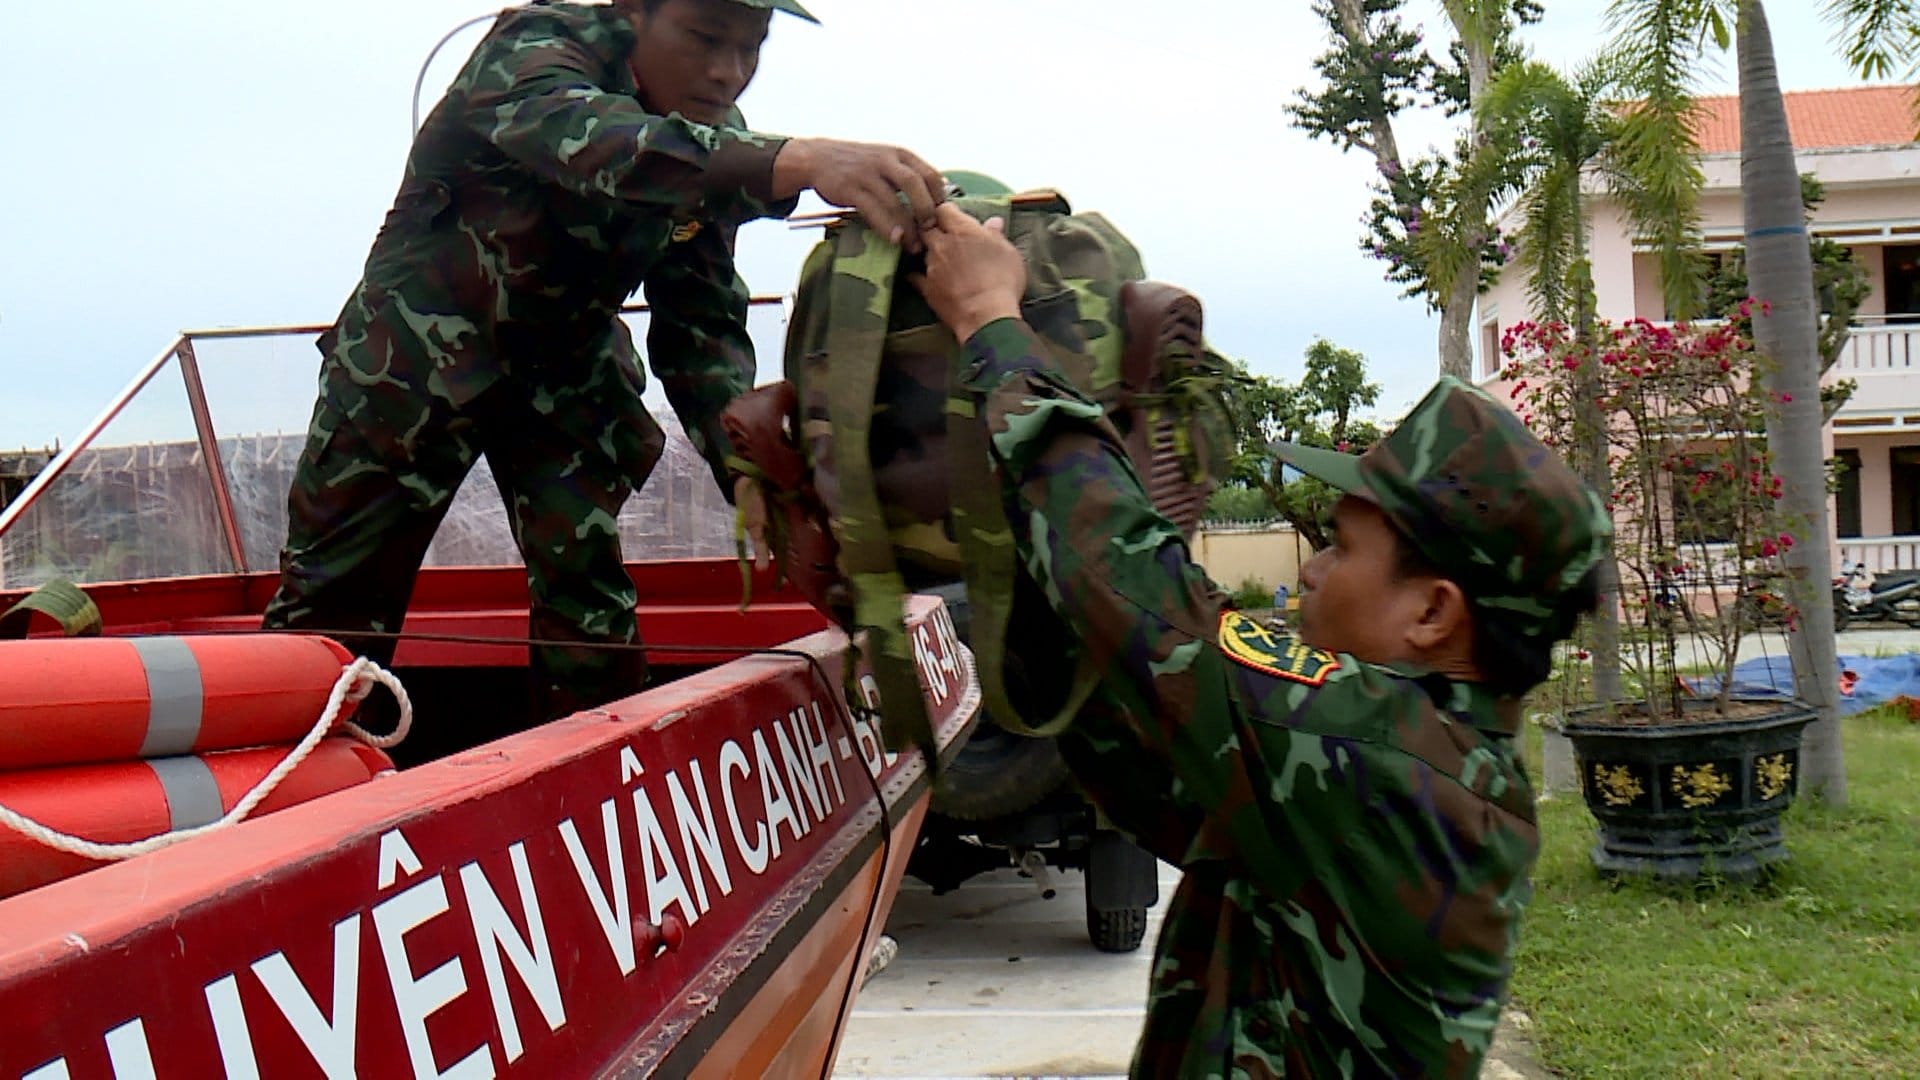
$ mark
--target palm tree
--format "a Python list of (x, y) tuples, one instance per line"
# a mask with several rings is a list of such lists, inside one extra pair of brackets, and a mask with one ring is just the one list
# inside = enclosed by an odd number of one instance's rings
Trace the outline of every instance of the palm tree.
[(1819, 384), (1821, 369), (1818, 305), (1799, 174), (1790, 137), (1764, 5), (1757, 0), (1739, 0), (1737, 37), (1741, 105), (1743, 217), (1750, 289), (1762, 303), (1754, 318), (1756, 345), (1772, 362), (1771, 388), (1775, 403), (1768, 416), (1768, 442), (1786, 485), (1785, 509), (1791, 518), (1805, 523), (1803, 540), (1790, 551), (1788, 560), (1799, 619), (1789, 638), (1797, 694), (1820, 710), (1820, 720), (1808, 728), (1803, 747), (1803, 778), (1815, 794), (1838, 806), (1846, 800), (1846, 777), (1835, 701), (1838, 671), (1829, 585), (1833, 568)]
[[(1595, 175), (1625, 210), (1637, 235), (1654, 238), (1662, 263), (1675, 267), (1670, 307), (1684, 316), (1697, 304), (1697, 201), (1703, 178), (1686, 141), (1660, 137), (1658, 119), (1617, 104), (1659, 89), (1635, 85), (1636, 66), (1606, 55), (1567, 77), (1538, 61), (1511, 65), (1500, 73), (1485, 96), (1484, 110), (1490, 124), (1510, 126), (1524, 152), (1518, 166), (1522, 191), (1518, 204), (1517, 264), (1525, 275), (1535, 311), (1544, 319), (1571, 324), (1579, 341), (1593, 345), (1594, 301), (1588, 255), (1587, 178)], [(1607, 423), (1597, 407), (1598, 381), (1591, 365), (1578, 374), (1589, 389), (1580, 396), (1578, 464), (1584, 478), (1599, 492), (1612, 490)], [(1605, 603), (1594, 621), (1594, 689), (1601, 700), (1620, 699), (1619, 612), (1616, 603)], [(1618, 569), (1610, 561), (1602, 566), (1602, 596), (1618, 596)]]
[[(1803, 753), (1803, 779), (1814, 794), (1835, 805), (1846, 802), (1846, 780), (1834, 699), (1837, 671), (1828, 583), (1832, 568), (1819, 389), (1818, 310), (1800, 185), (1763, 0), (1614, 0), (1609, 11), (1626, 55), (1640, 58), (1662, 93), (1649, 96), (1640, 111), (1692, 142), (1685, 85), (1708, 37), (1724, 50), (1736, 37), (1740, 84), (1743, 207), (1750, 290), (1761, 304), (1754, 321), (1756, 343), (1772, 362), (1774, 405), (1768, 419), (1769, 442), (1786, 485), (1785, 510), (1803, 524), (1804, 539), (1791, 550), (1794, 599), (1801, 615), (1790, 641), (1797, 694), (1819, 709), (1821, 719), (1808, 728)], [(1920, 55), (1920, 6), (1912, 0), (1828, 0), (1826, 12), (1839, 27), (1848, 58), (1864, 75), (1888, 74)]]

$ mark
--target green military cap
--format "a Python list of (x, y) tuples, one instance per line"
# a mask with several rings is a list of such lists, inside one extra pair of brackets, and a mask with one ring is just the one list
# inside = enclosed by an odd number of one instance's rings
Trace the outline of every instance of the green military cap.
[(1563, 597), (1603, 558), (1613, 525), (1599, 497), (1550, 449), (1541, 443), (1517, 416), (1483, 392), (1452, 377), (1444, 377), (1385, 439), (1359, 456), (1287, 443), (1272, 444), (1274, 455), (1301, 472), (1376, 504), (1434, 567), (1463, 587), (1477, 605), (1501, 616), (1522, 633), (1537, 633), (1556, 623)]
[(820, 21), (796, 0), (731, 0), (733, 2), (757, 9), (783, 11), (817, 24)]

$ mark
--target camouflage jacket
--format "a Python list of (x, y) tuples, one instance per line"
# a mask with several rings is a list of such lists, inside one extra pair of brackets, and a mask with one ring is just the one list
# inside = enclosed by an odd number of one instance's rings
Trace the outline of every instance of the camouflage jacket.
[(623, 378), (598, 381), (622, 389), (578, 422), (582, 439), (618, 444), (607, 432), (638, 421), (644, 385), (619, 308), (640, 285), (653, 309), (648, 334), (649, 361), (693, 442), (724, 482), (726, 442), (717, 418), (725, 403), (754, 383), (755, 359), (746, 324), (748, 294), (733, 265), (732, 244), (737, 224), (757, 217), (786, 215), (794, 204), (771, 199), (772, 161), (783, 141), (732, 126), (712, 127), (644, 111), (628, 62), (635, 38), (629, 21), (612, 6), (540, 3), (504, 11), (417, 133), (400, 190), (372, 249), (357, 291), (333, 336), (351, 346), (357, 317), (385, 320), (385, 331), (411, 334), (432, 366), (427, 389), (461, 406), (509, 374), (536, 397), (580, 385), (594, 365), (619, 365)]
[(1238, 614), (1190, 558), (1178, 529), (1155, 512), (1103, 412), (1056, 376), (1031, 330), (1011, 318), (986, 326), (968, 342), (967, 383), (980, 399), (1023, 560), (1070, 631), (1071, 648), (1107, 674), (1097, 695), (1061, 742), (1076, 775), (1105, 813), (1159, 857), (1184, 869), (1157, 945), (1146, 1025), (1133, 1065), (1135, 1075), (1197, 1077), (1474, 1076), (1487, 1049), (1504, 999), (1512, 947), (1538, 845), (1532, 791), (1517, 756), (1518, 706), (1474, 686), (1318, 651)]

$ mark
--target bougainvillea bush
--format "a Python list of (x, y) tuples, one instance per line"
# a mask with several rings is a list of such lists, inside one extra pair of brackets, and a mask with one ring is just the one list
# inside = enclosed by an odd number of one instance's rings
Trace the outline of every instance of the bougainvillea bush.
[[(1604, 445), (1609, 475), (1605, 496), (1614, 515), (1622, 642), (1620, 661), (1650, 720), (1678, 719), (1687, 689), (1681, 670), (1702, 666), (1717, 674), (1722, 715), (1741, 638), (1765, 622), (1791, 623), (1793, 613), (1782, 600), (1783, 554), (1795, 541), (1781, 510), (1782, 486), (1765, 442), (1763, 362), (1741, 320), (1724, 323), (1658, 325), (1639, 318), (1618, 326), (1601, 321), (1585, 338), (1559, 323), (1522, 323), (1505, 331), (1502, 346), (1512, 405), (1536, 434), (1593, 477), (1592, 455)], [(1677, 647), (1684, 634), (1695, 644), (1684, 664)]]

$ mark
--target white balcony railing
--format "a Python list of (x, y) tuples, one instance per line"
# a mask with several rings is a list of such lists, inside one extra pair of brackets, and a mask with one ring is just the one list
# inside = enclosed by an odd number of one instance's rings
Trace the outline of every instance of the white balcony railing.
[(1831, 370), (1842, 377), (1853, 377), (1863, 374), (1920, 374), (1920, 325), (1869, 325), (1854, 326), (1839, 358)]
[(1920, 569), (1920, 536), (1894, 536), (1890, 537), (1844, 538), (1838, 540), (1838, 552), (1841, 559), (1863, 564), (1874, 573), (1886, 571)]

